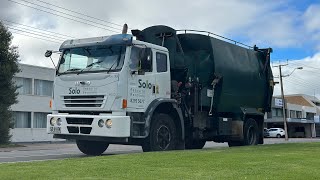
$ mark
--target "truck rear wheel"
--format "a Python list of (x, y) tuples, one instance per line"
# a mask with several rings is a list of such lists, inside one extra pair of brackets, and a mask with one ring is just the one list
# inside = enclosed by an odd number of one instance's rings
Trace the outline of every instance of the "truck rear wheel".
[(142, 148), (144, 152), (153, 151), (163, 151), (172, 150), (176, 149), (177, 143), (177, 133), (175, 125), (173, 120), (169, 115), (160, 113), (155, 115), (154, 116), (151, 123), (150, 131), (149, 135), (145, 140), (145, 141), (142, 146)]
[(77, 140), (76, 143), (79, 150), (83, 153), (87, 155), (97, 156), (100, 155), (108, 148), (109, 144), (105, 142), (95, 141)]
[(255, 120), (253, 119), (247, 119), (244, 126), (244, 145), (257, 145), (259, 140), (259, 137), (258, 126)]
[(259, 137), (258, 126), (255, 120), (250, 118), (246, 120), (244, 125), (243, 132), (244, 140), (242, 141), (229, 141), (228, 143), (229, 147), (235, 146), (252, 145), (257, 145), (259, 141)]

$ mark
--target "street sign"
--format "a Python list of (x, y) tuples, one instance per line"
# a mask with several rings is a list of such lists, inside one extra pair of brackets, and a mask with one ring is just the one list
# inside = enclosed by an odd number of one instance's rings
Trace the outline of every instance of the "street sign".
[(281, 106), (282, 107), (283, 106), (283, 102), (282, 99), (275, 98), (275, 106)]

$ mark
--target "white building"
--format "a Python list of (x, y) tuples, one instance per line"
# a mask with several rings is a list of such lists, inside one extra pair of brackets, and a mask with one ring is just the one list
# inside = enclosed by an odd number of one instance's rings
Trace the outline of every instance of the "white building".
[[(318, 106), (314, 103), (319, 101), (319, 100), (310, 96), (305, 95), (301, 94), (297, 94), (293, 95), (285, 95), (286, 110), (285, 110), (287, 121), (288, 129), (288, 133), (289, 137), (307, 137), (307, 138), (319, 136), (320, 132), (316, 126), (320, 124), (316, 119), (319, 115)], [(274, 97), (272, 101), (272, 111), (266, 115), (265, 120), (265, 125), (267, 128), (278, 127), (283, 128), (283, 114), (282, 105), (283, 105), (281, 97)]]
[(53, 141), (52, 135), (48, 135), (46, 132), (46, 118), (47, 114), (51, 112), (49, 105), (50, 100), (52, 95), (54, 74), (55, 74), (55, 69), (22, 64), (20, 64), (21, 72), (15, 75), (14, 80), (18, 86), (18, 103), (13, 105), (12, 109), (15, 122), (14, 129), (11, 130), (12, 137), (11, 140), (13, 142), (22, 142), (45, 141)]

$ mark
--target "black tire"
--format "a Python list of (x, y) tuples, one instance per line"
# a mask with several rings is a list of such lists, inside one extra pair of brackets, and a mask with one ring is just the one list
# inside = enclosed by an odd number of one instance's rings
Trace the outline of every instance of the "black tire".
[(177, 147), (178, 140), (177, 139), (177, 133), (175, 125), (173, 120), (169, 115), (160, 113), (161, 114), (155, 114), (152, 119), (149, 136), (145, 139), (145, 141), (142, 146), (142, 148), (144, 152), (155, 151), (160, 151), (175, 150)]
[(259, 135), (258, 126), (255, 120), (253, 119), (247, 119), (244, 126), (244, 145), (257, 145), (259, 141)]
[(199, 141), (193, 141), (189, 143), (186, 143), (185, 145), (185, 149), (202, 149), (205, 145), (206, 141), (202, 140), (197, 140)]
[(281, 135), (279, 134), (276, 135), (277, 138), (281, 138)]
[(259, 135), (258, 126), (255, 120), (253, 119), (247, 119), (245, 122), (243, 130), (243, 134), (244, 138), (243, 141), (232, 141), (228, 142), (229, 147), (237, 146), (250, 145), (257, 145), (259, 141)]
[(109, 144), (105, 142), (95, 141), (77, 140), (76, 139), (76, 143), (79, 150), (83, 153), (87, 155), (97, 156), (100, 155), (108, 148)]

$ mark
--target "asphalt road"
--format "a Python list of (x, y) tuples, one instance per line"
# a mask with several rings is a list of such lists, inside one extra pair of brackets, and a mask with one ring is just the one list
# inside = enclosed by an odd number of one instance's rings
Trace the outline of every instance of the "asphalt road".
[[(77, 148), (76, 144), (68, 142), (68, 143), (64, 142), (60, 143), (54, 142), (56, 143), (26, 143), (20, 144), (25, 147), (7, 148), (0, 148), (0, 163), (6, 163), (34, 161), (52, 160), (69, 158), (84, 157), (88, 157), (81, 153)], [(126, 154), (131, 153), (142, 153), (142, 150), (140, 146), (115, 145), (110, 145), (106, 152), (103, 154), (106, 155)], [(265, 139), (265, 144), (287, 143), (300, 142), (320, 142), (320, 138), (308, 139), (289, 139), (289, 142), (287, 142), (283, 139), (267, 138), (269, 139)], [(221, 143), (207, 142), (204, 148), (207, 149), (212, 149), (220, 147), (228, 147), (227, 143)]]

